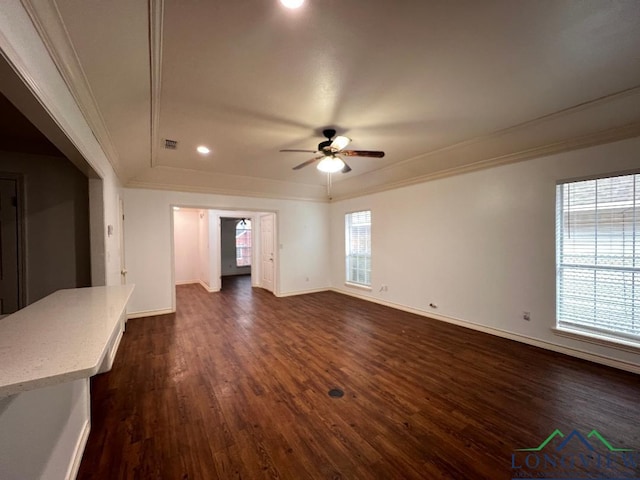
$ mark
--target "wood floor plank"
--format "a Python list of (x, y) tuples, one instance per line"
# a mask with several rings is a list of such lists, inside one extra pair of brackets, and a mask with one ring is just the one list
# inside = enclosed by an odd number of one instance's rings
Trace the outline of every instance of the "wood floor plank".
[[(512, 478), (511, 456), (515, 449), (536, 446), (557, 428), (567, 433), (574, 429), (587, 433), (595, 428), (619, 448), (640, 449), (640, 382), (638, 376), (330, 292), (278, 299), (266, 291), (251, 288), (248, 277), (224, 278), (222, 292), (208, 293), (198, 285), (177, 286), (177, 313), (169, 315), (130, 320), (111, 372), (92, 378), (92, 428), (78, 476), (82, 479), (317, 479), (422, 478), (483, 479)], [(328, 390), (335, 387), (345, 390), (342, 398), (329, 398)], [(623, 473), (640, 475), (640, 467), (631, 466)]]

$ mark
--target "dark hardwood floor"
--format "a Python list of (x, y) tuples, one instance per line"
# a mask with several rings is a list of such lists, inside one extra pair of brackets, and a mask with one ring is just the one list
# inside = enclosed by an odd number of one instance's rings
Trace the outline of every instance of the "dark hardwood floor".
[[(92, 379), (92, 427), (78, 479), (159, 479), (270, 478), (391, 479), (408, 478), (503, 479), (560, 475), (552, 467), (533, 464), (546, 451), (548, 456), (574, 453), (573, 479), (593, 474), (595, 454), (623, 455), (587, 438), (592, 451), (579, 440), (561, 450), (557, 436), (539, 454), (515, 451), (539, 446), (557, 428), (568, 438), (574, 429), (586, 438), (595, 428), (613, 448), (640, 449), (640, 380), (638, 376), (329, 292), (279, 299), (264, 290), (250, 288), (249, 277), (224, 278), (222, 293), (208, 294), (197, 284), (177, 287), (177, 314), (130, 320), (112, 370)], [(615, 474), (640, 477), (640, 471), (630, 455), (627, 468), (620, 467)], [(342, 398), (331, 398), (327, 392), (336, 386), (345, 392)]]

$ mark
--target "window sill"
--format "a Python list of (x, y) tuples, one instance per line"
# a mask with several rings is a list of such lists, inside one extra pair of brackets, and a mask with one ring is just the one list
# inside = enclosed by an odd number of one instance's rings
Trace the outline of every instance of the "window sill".
[(553, 327), (552, 330), (554, 334), (564, 337), (587, 342), (598, 345), (612, 348), (637, 354), (640, 353), (640, 343), (629, 340), (608, 336), (604, 334), (599, 334), (576, 329), (572, 329), (564, 327)]
[(345, 286), (352, 288), (354, 288), (366, 291), (372, 291), (372, 288), (369, 286), (358, 284), (347, 282), (345, 282)]

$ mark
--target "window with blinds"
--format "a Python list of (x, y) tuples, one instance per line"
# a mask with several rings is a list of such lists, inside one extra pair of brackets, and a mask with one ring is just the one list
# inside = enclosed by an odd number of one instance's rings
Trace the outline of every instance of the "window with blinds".
[(371, 211), (361, 211), (350, 213), (345, 215), (346, 249), (346, 282), (367, 286), (371, 286)]
[(566, 327), (640, 341), (640, 175), (636, 174), (561, 184), (557, 186), (556, 200), (557, 284), (557, 322), (559, 327)]
[(251, 220), (243, 219), (236, 223), (236, 233), (235, 237), (236, 245), (236, 266), (238, 267), (251, 266), (252, 233), (251, 226)]

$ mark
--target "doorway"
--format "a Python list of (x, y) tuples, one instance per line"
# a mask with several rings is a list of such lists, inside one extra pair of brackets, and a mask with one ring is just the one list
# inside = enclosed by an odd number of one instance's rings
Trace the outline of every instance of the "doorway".
[[(237, 273), (251, 273), (251, 286), (264, 288), (275, 294), (277, 286), (276, 276), (277, 256), (274, 247), (277, 243), (276, 212), (260, 212), (244, 210), (223, 210), (177, 205), (171, 205), (172, 249), (173, 256), (172, 273), (173, 308), (175, 309), (175, 285), (194, 283), (199, 284), (209, 292), (218, 292), (222, 289), (223, 265), (225, 260), (228, 268), (230, 259), (236, 269), (244, 267), (246, 271)], [(246, 232), (236, 232), (237, 223), (243, 219), (251, 224), (252, 245), (250, 259), (250, 269), (245, 268), (249, 265), (238, 265), (238, 252), (242, 253), (242, 248), (238, 250), (237, 245), (232, 245), (232, 252), (223, 257), (222, 240), (222, 225), (225, 218), (232, 219), (234, 242), (236, 234), (246, 235)], [(267, 232), (272, 237), (270, 242), (265, 242), (261, 233), (262, 219), (266, 215), (272, 221), (266, 220)], [(267, 256), (263, 255), (263, 250), (268, 247), (269, 252)], [(247, 258), (246, 249), (241, 257)], [(264, 259), (269, 259), (269, 264), (265, 264)]]
[(254, 230), (252, 217), (220, 217), (220, 255), (221, 277), (240, 276), (253, 276), (255, 268), (253, 258), (255, 249), (255, 240), (253, 237)]

